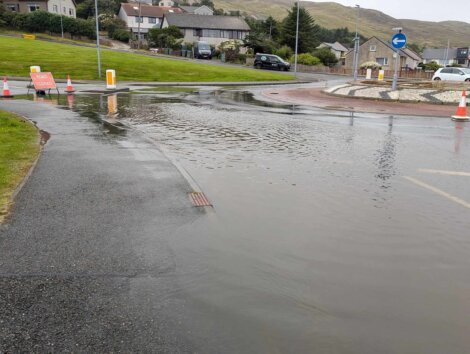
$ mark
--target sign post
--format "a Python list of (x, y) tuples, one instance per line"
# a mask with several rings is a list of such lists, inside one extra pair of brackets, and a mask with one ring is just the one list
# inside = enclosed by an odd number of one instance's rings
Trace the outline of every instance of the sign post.
[[(35, 92), (48, 90), (50, 95), (50, 90), (52, 89), (56, 89), (58, 94), (59, 94), (55, 81), (52, 75), (52, 73), (48, 72), (32, 72), (31, 74), (30, 72), (31, 80), (32, 82), (36, 91)], [(29, 94), (29, 89), (28, 92)]]
[(399, 50), (405, 46), (407, 42), (407, 38), (405, 34), (402, 33), (402, 28), (397, 28), (394, 30), (398, 30), (398, 34), (397, 32), (392, 38), (391, 42), (393, 47), (396, 51), (395, 56), (395, 67), (392, 86), (392, 90), (394, 91), (397, 89), (398, 73), (399, 66), (400, 62), (400, 57)]

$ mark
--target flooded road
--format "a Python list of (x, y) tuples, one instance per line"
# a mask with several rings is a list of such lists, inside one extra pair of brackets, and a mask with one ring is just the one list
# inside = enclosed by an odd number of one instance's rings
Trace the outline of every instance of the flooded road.
[(337, 112), (258, 101), (260, 93), (240, 90), (203, 90), (198, 91), (121, 95), (111, 98), (76, 98), (73, 108), (91, 116), (97, 109), (113, 123), (121, 122), (145, 133), (174, 161), (183, 167), (205, 193), (215, 207), (189, 225), (181, 227), (169, 242), (176, 258), (177, 288), (168, 293), (169, 298), (176, 293), (186, 300), (180, 326), (194, 346), (195, 353), (470, 353), (470, 256), (470, 125), (440, 118), (393, 117), (351, 112)]

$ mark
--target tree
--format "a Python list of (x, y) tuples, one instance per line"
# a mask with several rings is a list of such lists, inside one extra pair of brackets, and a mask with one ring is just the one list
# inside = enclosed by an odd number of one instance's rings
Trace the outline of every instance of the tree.
[(269, 16), (265, 21), (261, 22), (261, 29), (265, 34), (269, 35), (269, 39), (275, 40), (279, 39), (280, 34), (279, 23), (279, 22), (275, 20), (272, 16)]
[(321, 48), (317, 49), (312, 53), (315, 57), (319, 58), (323, 65), (328, 66), (333, 66), (338, 63), (338, 60), (336, 56), (330, 49), (325, 47), (326, 48)]
[(418, 54), (422, 54), (425, 48), (425, 46), (420, 46), (419, 44), (415, 43), (411, 43), (407, 45), (408, 48), (412, 50)]
[(182, 42), (182, 39), (184, 36), (179, 28), (175, 26), (170, 26), (162, 29), (158, 28), (154, 28), (149, 30), (149, 39), (151, 46), (154, 46), (162, 48), (170, 48), (175, 49), (179, 48)]
[[(298, 53), (306, 53), (311, 51), (316, 48), (319, 44), (317, 37), (320, 27), (316, 25), (314, 20), (305, 8), (299, 8), (299, 20)], [(282, 32), (282, 44), (285, 44), (295, 50), (297, 18), (297, 4), (292, 7), (287, 16), (283, 21)]]

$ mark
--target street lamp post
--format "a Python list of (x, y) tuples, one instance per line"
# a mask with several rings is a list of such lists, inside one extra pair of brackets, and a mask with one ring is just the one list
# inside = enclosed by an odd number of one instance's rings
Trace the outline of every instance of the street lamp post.
[(97, 50), (98, 70), (98, 75), (101, 80), (101, 70), (100, 51), (99, 30), (99, 24), (98, 15), (99, 17), (98, 11), (98, 7), (97, 0), (95, 0), (95, 9), (96, 29), (96, 34)]
[(139, 0), (138, 5), (139, 5), (137, 9), (137, 7), (133, 7), (134, 10), (138, 10), (138, 44), (138, 49), (140, 49), (141, 39), (141, 34), (140, 30), (142, 17), (141, 19), (141, 3)]
[(63, 22), (62, 13), (62, 5), (61, 0), (59, 0), (59, 12), (60, 16), (61, 32), (61, 37), (64, 38)]
[(297, 70), (298, 56), (298, 52), (299, 32), (299, 26), (300, 6), (300, 0), (297, 0), (297, 12), (296, 29), (295, 48), (295, 55), (294, 72), (296, 78), (297, 76)]
[(359, 52), (359, 42), (358, 29), (358, 25), (360, 14), (360, 5), (356, 5), (357, 10), (356, 25), (354, 43), (354, 53), (353, 62), (354, 80), (356, 81), (358, 77), (358, 72)]

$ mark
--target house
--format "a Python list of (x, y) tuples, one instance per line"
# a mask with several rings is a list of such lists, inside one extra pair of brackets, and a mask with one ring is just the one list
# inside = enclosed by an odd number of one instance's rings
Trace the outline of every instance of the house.
[(162, 0), (158, 2), (158, 6), (163, 7), (174, 7), (175, 5), (175, 3), (173, 1), (169, 0)]
[[(394, 68), (396, 50), (392, 46), (392, 45), (374, 36), (369, 39), (360, 46), (359, 51), (359, 66), (365, 62), (376, 62), (381, 65), (384, 70), (393, 70)], [(418, 64), (422, 62), (422, 58), (415, 52), (408, 48), (399, 49), (400, 64), (400, 68), (417, 69)], [(345, 56), (345, 67), (353, 67), (354, 50), (350, 50)]]
[(180, 14), (166, 12), (162, 25), (163, 28), (173, 25), (181, 29), (184, 35), (184, 42), (191, 43), (198, 41), (205, 41), (212, 45), (217, 46), (226, 41), (231, 40), (238, 40), (240, 43), (249, 34), (250, 28), (246, 22), (241, 17), (225, 16), (213, 16), (190, 14)]
[(202, 6), (179, 6), (183, 11), (184, 13), (200, 15), (213, 15), (214, 13), (214, 11), (210, 8), (204, 5)]
[(333, 43), (329, 43), (323, 42), (317, 47), (318, 49), (323, 48), (329, 48), (331, 52), (333, 52), (338, 60), (342, 65), (344, 65), (345, 57), (345, 56), (348, 51), (348, 49), (338, 42)]
[(3, 2), (1, 1), (6, 9), (9, 9), (10, 11), (22, 13), (28, 13), (39, 10), (47, 11), (47, 12), (61, 15), (69, 17), (76, 18), (76, 4), (74, 0), (39, 0), (35, 1), (17, 0), (4, 0)]
[(444, 66), (457, 64), (469, 67), (470, 63), (470, 51), (468, 47), (462, 47), (460, 48), (447, 48), (425, 49), (423, 52), (423, 61), (425, 64), (433, 61), (440, 65)]
[[(165, 7), (155, 6), (139, 3), (122, 3), (118, 15), (118, 17), (124, 21), (133, 34), (133, 38), (137, 39), (140, 30), (140, 39), (143, 40), (147, 39), (149, 29), (156, 28), (160, 28), (165, 13), (181, 13), (182, 9), (171, 7)], [(138, 25), (140, 20), (140, 26)]]

